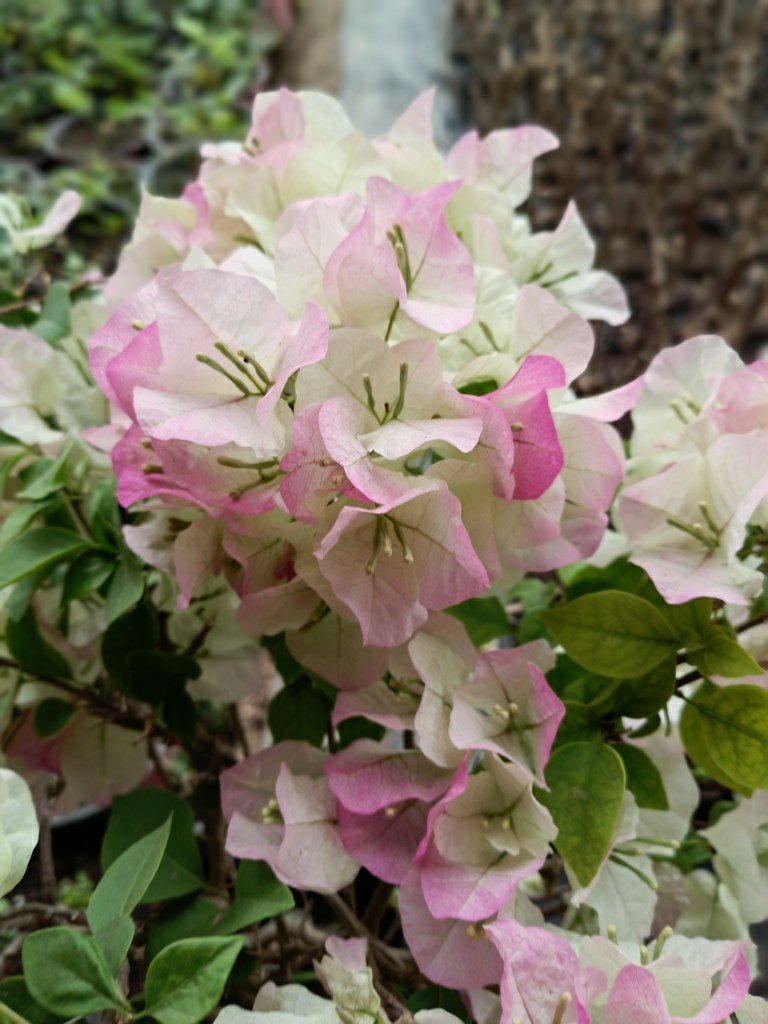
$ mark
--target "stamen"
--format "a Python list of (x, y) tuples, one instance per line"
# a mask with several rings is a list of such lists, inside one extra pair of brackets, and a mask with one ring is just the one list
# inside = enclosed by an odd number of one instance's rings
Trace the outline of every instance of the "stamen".
[(396, 521), (392, 519), (392, 523), (397, 540), (402, 549), (404, 561), (408, 564), (412, 564), (414, 561), (414, 557), (412, 552), (405, 540), (400, 524)]
[(689, 524), (673, 515), (670, 515), (665, 519), (668, 524), (688, 534), (707, 547), (710, 551), (714, 551), (718, 545), (718, 537), (713, 537), (707, 533), (702, 525), (698, 523)]
[(262, 809), (261, 814), (263, 823), (267, 825), (276, 824), (283, 824), (284, 820), (277, 801), (275, 798), (271, 798), (268, 802)]
[(373, 395), (371, 379), (369, 374), (365, 373), (362, 376), (363, 385), (366, 393), (367, 401), (367, 405), (372, 414), (379, 420), (378, 414), (376, 413), (375, 400)]
[(141, 444), (142, 447), (147, 450), (154, 450), (153, 442), (151, 438), (146, 437), (142, 439)]
[(244, 349), (237, 349), (237, 356), (245, 362), (252, 366), (258, 376), (267, 388), (273, 387), (273, 383), (266, 371), (260, 363)]
[(204, 354), (196, 354), (196, 360), (221, 374), (237, 387), (240, 392), (246, 397), (252, 394), (243, 382), (232, 374), (224, 367), (215, 360)]
[(380, 517), (376, 521), (375, 531), (372, 554), (366, 566), (366, 573), (371, 576), (374, 575), (378, 559), (380, 549), (383, 537), (384, 526)]
[(672, 400), (669, 404), (673, 412), (683, 425), (688, 426), (689, 421), (680, 402), (676, 400)]
[(666, 942), (674, 933), (673, 930), (670, 926), (666, 926), (659, 934), (655, 942), (653, 954), (653, 959), (655, 960), (659, 958)]
[(398, 810), (396, 806), (388, 806), (385, 810), (385, 816), (390, 819), (392, 819), (397, 816)]
[(519, 433), (524, 431), (524, 425), (520, 423), (514, 422), (516, 423), (510, 423), (510, 430), (514, 433)]
[(408, 363), (401, 363), (399, 369), (399, 390), (398, 397), (394, 406), (391, 411), (389, 418), (392, 420), (397, 419), (403, 409), (405, 400), (405, 395), (408, 379)]
[(264, 394), (264, 389), (248, 370), (247, 366), (243, 366), (241, 362), (226, 344), (219, 340), (215, 342), (214, 346), (240, 373), (244, 375), (249, 382), (253, 385), (260, 394)]
[(510, 712), (508, 709), (497, 703), (491, 709), (493, 715), (500, 719), (503, 723), (508, 724), (510, 719)]
[(561, 1024), (566, 1010), (572, 1000), (571, 994), (567, 992), (563, 992), (560, 996), (556, 1005), (552, 1020), (552, 1024)]
[(145, 330), (147, 325), (142, 321), (138, 319), (131, 320), (131, 327), (136, 331), (141, 331)]
[(640, 964), (643, 966), (647, 966), (650, 961), (649, 951), (646, 945), (642, 944), (639, 948), (640, 960)]
[(706, 502), (701, 499), (697, 504), (706, 524), (712, 533), (714, 537), (719, 538), (723, 530), (714, 522)]
[(618, 938), (617, 927), (613, 924), (609, 924), (606, 930), (606, 933), (608, 938), (613, 944), (618, 946)]
[(155, 474), (162, 474), (164, 471), (162, 466), (155, 464), (144, 464), (141, 468), (142, 473), (146, 475)]
[(256, 489), (270, 479), (272, 479), (275, 474), (268, 476), (261, 476), (256, 480), (242, 486), (234, 489), (228, 492), (229, 496), (231, 500), (238, 500), (246, 494)]

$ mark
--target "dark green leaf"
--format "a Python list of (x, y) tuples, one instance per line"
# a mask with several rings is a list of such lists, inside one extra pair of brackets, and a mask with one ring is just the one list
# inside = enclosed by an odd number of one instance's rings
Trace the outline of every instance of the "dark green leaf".
[(181, 939), (210, 936), (213, 922), (220, 910), (209, 898), (198, 895), (191, 895), (168, 901), (157, 917), (153, 919), (149, 927), (145, 958), (148, 962), (155, 958), (162, 949)]
[(553, 750), (571, 743), (580, 741), (603, 740), (603, 733), (600, 718), (588, 705), (575, 701), (566, 700), (564, 704), (566, 712), (565, 716), (561, 722), (554, 741)]
[(108, 554), (100, 552), (85, 552), (71, 563), (65, 574), (62, 589), (62, 603), (85, 598), (100, 588), (114, 570), (115, 564), (114, 558)]
[(276, 743), (289, 739), (304, 740), (316, 746), (321, 745), (328, 729), (332, 705), (328, 698), (312, 685), (308, 679), (300, 679), (279, 692), (271, 702), (268, 711), (268, 722), (270, 730)]
[(33, 675), (46, 676), (68, 679), (72, 678), (72, 669), (63, 655), (46, 641), (39, 631), (33, 610), (29, 608), (22, 618), (17, 622), (10, 618), (7, 622), (5, 640), (10, 653), (26, 671)]
[(79, 535), (59, 528), (47, 527), (29, 532), (16, 539), (0, 552), (0, 589), (5, 587), (25, 577), (80, 553), (88, 548), (89, 544)]
[(640, 593), (650, 582), (645, 571), (630, 563), (625, 556), (616, 560), (606, 567), (600, 568), (580, 563), (560, 569), (558, 573), (566, 588), (567, 598), (571, 601), (587, 594), (610, 590), (614, 590), (630, 593)]
[(39, 1005), (30, 995), (24, 976), (11, 976), (0, 981), (0, 1021), (4, 1021), (3, 1011), (6, 1007), (13, 1011), (29, 1024), (61, 1024), (66, 1018), (50, 1013)]
[(612, 678), (633, 678), (648, 671), (678, 649), (679, 642), (659, 611), (649, 601), (621, 591), (602, 591), (579, 598), (559, 608), (542, 613), (542, 619), (571, 657), (589, 671)]
[(127, 849), (138, 840), (163, 825), (172, 813), (173, 817), (167, 846), (156, 875), (144, 894), (143, 902), (154, 902), (197, 891), (205, 886), (200, 852), (194, 833), (194, 817), (187, 802), (169, 791), (153, 788), (144, 788), (115, 798), (102, 849), (102, 865), (105, 870)]
[(648, 717), (665, 707), (675, 691), (677, 681), (676, 676), (676, 658), (674, 654), (670, 654), (647, 672), (635, 678), (621, 680), (612, 697), (611, 706), (618, 714), (632, 718), (641, 718)]
[(440, 1009), (458, 1018), (466, 1024), (470, 1024), (471, 1019), (461, 998), (457, 991), (436, 985), (428, 985), (427, 987), (411, 995), (406, 1004), (409, 1011), (414, 1014), (422, 1010)]
[(340, 750), (358, 739), (367, 738), (378, 740), (382, 739), (386, 731), (384, 727), (361, 716), (355, 716), (340, 722), (337, 727)]
[(51, 1013), (77, 1018), (106, 1009), (124, 1009), (126, 1005), (97, 945), (93, 939), (67, 927), (56, 927), (37, 931), (27, 936), (22, 947), (22, 963), (27, 986), (34, 1000)]
[(620, 815), (625, 789), (625, 773), (622, 760), (613, 748), (598, 742), (575, 742), (561, 748), (553, 753), (545, 769), (545, 778), (550, 791), (537, 791), (537, 797), (550, 811), (559, 832), (555, 844), (557, 849), (584, 887), (593, 879), (610, 847)]
[[(174, 699), (183, 693), (187, 680), (198, 678), (201, 671), (199, 664), (194, 658), (172, 652), (162, 651), (144, 651), (140, 650), (127, 656), (127, 667), (126, 680), (120, 687), (127, 695), (155, 706)], [(126, 682), (129, 671), (130, 683)]]
[(262, 862), (241, 861), (238, 870), (235, 888), (235, 898), (232, 904), (217, 920), (211, 933), (218, 935), (229, 935), (248, 927), (252, 924), (291, 909), (294, 905), (294, 900), (290, 891), (283, 883), (279, 882), (268, 865)]
[(153, 960), (147, 973), (145, 996), (146, 1000), (146, 1012), (162, 1024), (195, 1024), (213, 1010), (220, 999), (230, 973), (244, 941), (241, 937), (218, 937), (214, 938), (193, 938), (181, 940), (163, 949)]
[(46, 698), (35, 708), (34, 721), (34, 727), (36, 734), (42, 738), (50, 738), (63, 730), (76, 710), (73, 704), (57, 698)]
[(635, 797), (638, 807), (656, 810), (669, 810), (669, 805), (662, 777), (657, 767), (644, 751), (630, 744), (620, 743), (613, 747), (623, 761), (626, 774), (626, 787)]
[(317, 689), (306, 679), (300, 679), (283, 689), (270, 700), (267, 716), (270, 732), (275, 743), (279, 743), (286, 739), (303, 739), (315, 746), (321, 746), (331, 721), (332, 703), (326, 695)]
[(88, 503), (88, 513), (94, 538), (98, 543), (115, 550), (117, 540), (120, 536), (121, 524), (119, 508), (116, 498), (116, 480), (112, 479), (96, 485)]
[(92, 894), (87, 911), (87, 918), (92, 931), (96, 932), (114, 919), (131, 914), (143, 897), (157, 872), (169, 842), (172, 818), (170, 814), (166, 821), (158, 828), (139, 839), (120, 854), (107, 869)]
[(102, 641), (102, 658), (106, 669), (111, 679), (122, 689), (131, 687), (133, 680), (133, 673), (128, 661), (129, 655), (137, 652), (152, 651), (158, 646), (160, 639), (160, 632), (157, 614), (153, 606), (147, 603), (140, 605), (123, 616), (108, 627)]
[(144, 592), (144, 578), (142, 564), (130, 551), (124, 549), (118, 562), (117, 567), (108, 588), (105, 610), (105, 620), (108, 626), (139, 602)]
[(187, 747), (193, 746), (196, 734), (197, 714), (194, 699), (184, 690), (174, 695), (172, 699), (166, 702), (162, 709), (164, 722), (168, 730), (182, 742)]
[(464, 626), (474, 645), (479, 647), (509, 633), (510, 625), (504, 607), (499, 599), (494, 597), (473, 598), (447, 609), (448, 613), (459, 620)]

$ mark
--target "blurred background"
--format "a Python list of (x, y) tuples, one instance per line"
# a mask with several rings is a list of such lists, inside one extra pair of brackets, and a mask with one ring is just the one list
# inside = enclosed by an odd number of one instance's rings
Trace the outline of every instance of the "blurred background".
[(202, 140), (244, 137), (253, 95), (280, 84), (323, 89), (340, 96), (354, 122), (369, 135), (380, 134), (423, 88), (438, 86), (436, 134), (444, 146), (471, 125), (483, 131), (529, 122), (545, 125), (561, 137), (561, 149), (541, 159), (528, 212), (537, 228), (553, 227), (572, 196), (599, 243), (598, 265), (617, 275), (628, 289), (634, 317), (623, 328), (598, 327), (598, 356), (580, 384), (585, 393), (618, 384), (641, 372), (658, 348), (698, 333), (721, 333), (748, 359), (768, 345), (768, 0), (386, 0), (78, 0), (0, 0), (0, 191), (20, 192), (41, 212), (65, 186), (79, 190), (85, 201), (61, 257), (71, 274), (96, 266), (108, 273), (130, 229), (142, 186), (155, 194), (176, 195), (195, 173)]

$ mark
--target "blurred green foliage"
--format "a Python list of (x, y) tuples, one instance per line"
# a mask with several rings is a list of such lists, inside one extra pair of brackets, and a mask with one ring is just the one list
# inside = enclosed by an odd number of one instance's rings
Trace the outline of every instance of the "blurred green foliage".
[(137, 205), (141, 183), (157, 194), (175, 195), (195, 173), (201, 141), (243, 137), (253, 95), (267, 77), (265, 56), (280, 40), (257, 0), (79, 0), (3, 0), (0, 35), (0, 190), (22, 191), (33, 206), (43, 209), (66, 187), (77, 189), (84, 197), (83, 210), (69, 236), (84, 257), (107, 267), (124, 239)]

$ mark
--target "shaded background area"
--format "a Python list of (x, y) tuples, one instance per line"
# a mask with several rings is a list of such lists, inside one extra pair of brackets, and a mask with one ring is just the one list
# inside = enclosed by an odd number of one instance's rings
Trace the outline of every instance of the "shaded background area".
[(597, 357), (581, 384), (588, 390), (600, 390), (642, 372), (650, 357), (664, 346), (699, 333), (720, 333), (748, 359), (768, 342), (768, 4), (762, 0), (551, 0), (539, 3), (508, 0), (457, 0), (455, 33), (456, 80), (465, 119), (484, 130), (531, 121), (547, 126), (561, 138), (560, 151), (541, 159), (531, 212), (536, 227), (553, 227), (570, 196), (575, 198), (586, 222), (599, 241), (598, 263), (621, 279), (630, 294), (633, 318), (624, 328), (599, 327)]

